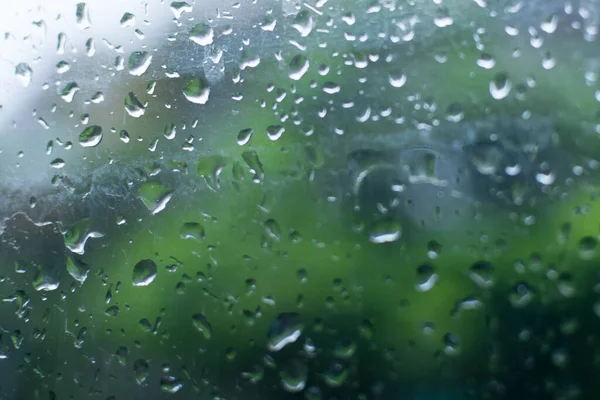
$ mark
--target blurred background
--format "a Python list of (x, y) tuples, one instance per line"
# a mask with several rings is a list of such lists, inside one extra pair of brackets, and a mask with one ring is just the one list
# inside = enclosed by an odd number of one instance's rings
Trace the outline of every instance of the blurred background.
[(596, 399), (600, 356), (599, 241), (600, 98), (598, 39), (600, 3), (594, 0), (412, 0), (124, 1), (120, 0), (0, 2), (0, 336), (0, 396), (4, 399), (374, 399)]

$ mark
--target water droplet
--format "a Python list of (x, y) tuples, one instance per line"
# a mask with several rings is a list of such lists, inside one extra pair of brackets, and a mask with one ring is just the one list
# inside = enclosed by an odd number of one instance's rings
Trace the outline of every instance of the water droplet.
[(173, 13), (175, 18), (178, 19), (181, 17), (182, 13), (187, 12), (191, 12), (192, 10), (192, 6), (186, 2), (180, 1), (175, 1), (170, 4), (170, 8)]
[(510, 92), (512, 88), (512, 84), (507, 75), (502, 73), (495, 75), (493, 80), (489, 84), (489, 90), (492, 97), (497, 100), (501, 100), (507, 97)]
[(273, 239), (277, 241), (280, 241), (281, 237), (281, 229), (278, 223), (274, 219), (270, 219), (264, 222), (264, 229), (266, 234)]
[(122, 28), (134, 26), (136, 22), (136, 18), (134, 14), (127, 12), (125, 13), (124, 13), (120, 20), (120, 24)]
[(128, 61), (129, 74), (136, 76), (140, 76), (144, 74), (147, 70), (151, 63), (152, 59), (152, 55), (145, 51), (137, 51), (130, 54)]
[(146, 181), (138, 189), (138, 193), (139, 197), (144, 204), (150, 211), (154, 215), (164, 210), (167, 204), (171, 199), (173, 192), (173, 190), (167, 186), (155, 181)]
[(202, 46), (206, 46), (213, 43), (214, 35), (214, 31), (211, 27), (204, 23), (197, 23), (190, 32), (190, 40)]
[(86, 128), (79, 136), (79, 142), (82, 147), (94, 147), (98, 145), (101, 141), (103, 136), (103, 132), (101, 126), (94, 125)]
[(51, 167), (54, 168), (59, 169), (64, 167), (65, 165), (65, 164), (64, 160), (60, 158), (57, 158), (50, 162)]
[(488, 70), (493, 68), (495, 66), (496, 62), (492, 55), (491, 55), (487, 53), (483, 53), (478, 59), (476, 64), (480, 67)]
[(255, 183), (259, 183), (263, 181), (264, 177), (264, 171), (263, 166), (258, 156), (257, 152), (252, 150), (253, 151), (247, 151), (242, 154), (242, 158), (246, 163), (250, 171), (253, 175), (253, 180)]
[(146, 286), (150, 285), (155, 279), (157, 274), (157, 266), (155, 262), (149, 259), (145, 259), (140, 261), (135, 265), (133, 269), (132, 280), (133, 286), (139, 287)]
[(203, 314), (197, 313), (192, 316), (192, 323), (195, 329), (202, 334), (205, 339), (210, 339), (212, 335), (212, 328), (210, 324), (206, 318)]
[(299, 32), (301, 37), (306, 37), (311, 33), (314, 24), (313, 19), (310, 13), (306, 10), (301, 10), (296, 16), (292, 24), (293, 27)]
[(284, 127), (280, 125), (271, 125), (267, 127), (266, 132), (268, 137), (271, 141), (275, 141), (279, 139), (285, 131)]
[(417, 278), (416, 289), (421, 292), (426, 292), (432, 289), (437, 281), (439, 277), (435, 270), (433, 266), (426, 264), (417, 267)]
[(116, 353), (116, 357), (120, 365), (126, 365), (129, 354), (129, 349), (125, 346), (121, 346), (117, 349)]
[(308, 70), (310, 64), (308, 59), (302, 55), (295, 55), (291, 60), (289, 64), (289, 71), (288, 76), (292, 79), (297, 81), (301, 79)]
[(558, 22), (558, 16), (555, 14), (549, 16), (542, 22), (540, 26), (542, 30), (543, 31), (549, 34), (551, 34), (555, 32), (557, 28)]
[(369, 238), (371, 242), (377, 244), (394, 242), (400, 239), (402, 231), (401, 226), (399, 222), (391, 219), (384, 219), (373, 224), (371, 228)]
[(67, 72), (70, 68), (70, 64), (68, 62), (64, 61), (59, 61), (56, 65), (56, 70), (58, 74), (62, 74)]
[(405, 74), (401, 73), (397, 73), (395, 74), (389, 74), (388, 77), (388, 81), (392, 87), (396, 88), (400, 88), (404, 86), (405, 85), (407, 81), (407, 77)]
[(194, 222), (188, 222), (183, 224), (180, 230), (180, 238), (185, 239), (204, 240), (205, 236), (205, 231), (204, 227), (200, 223)]
[(28, 87), (31, 84), (33, 72), (30, 66), (26, 63), (19, 63), (15, 68), (15, 75), (24, 87)]
[(85, 251), (85, 246), (88, 239), (93, 238), (100, 238), (105, 235), (92, 229), (93, 220), (90, 218), (85, 218), (73, 224), (64, 234), (65, 245), (71, 252), (82, 255)]
[(139, 359), (135, 361), (133, 366), (136, 379), (136, 382), (140, 385), (145, 385), (148, 377), (150, 368), (149, 363), (143, 359)]
[(89, 271), (89, 267), (84, 263), (69, 256), (67, 258), (67, 262), (66, 269), (70, 276), (81, 284), (83, 284), (87, 278)]
[(144, 106), (133, 92), (129, 92), (125, 98), (124, 105), (125, 109), (129, 115), (135, 118), (141, 117), (145, 112), (145, 108)]
[(524, 283), (520, 283), (514, 287), (512, 291), (509, 296), (509, 300), (513, 307), (517, 308), (521, 308), (526, 306), (532, 302), (533, 298), (533, 294), (532, 290), (528, 284)]
[(494, 273), (493, 266), (489, 262), (483, 261), (478, 261), (471, 266), (469, 272), (469, 276), (473, 282), (482, 288), (491, 288), (494, 284)]
[(305, 388), (308, 375), (308, 367), (304, 362), (297, 359), (292, 359), (287, 362), (281, 370), (279, 375), (280, 375), (282, 385), (285, 390), (292, 393), (301, 392)]
[(594, 237), (588, 236), (584, 236), (586, 237), (581, 238), (579, 242), (579, 257), (584, 260), (590, 260), (595, 256), (597, 248), (597, 241)]
[(70, 82), (65, 85), (65, 86), (61, 91), (60, 95), (63, 100), (68, 103), (72, 102), (74, 96), (80, 89), (76, 82)]
[(200, 158), (198, 162), (198, 168), (197, 166), (198, 175), (204, 178), (209, 188), (215, 191), (220, 189), (219, 176), (223, 169), (227, 164), (227, 160), (221, 156), (216, 155), (214, 156), (209, 156)]
[(91, 57), (95, 55), (96, 51), (95, 45), (95, 41), (91, 38), (90, 38), (86, 41), (85, 45), (86, 49), (86, 55), (89, 57)]
[(457, 123), (463, 120), (464, 116), (464, 112), (463, 108), (461, 104), (457, 102), (454, 102), (449, 105), (446, 111), (446, 120)]
[(336, 83), (331, 81), (328, 81), (323, 84), (323, 92), (324, 92), (328, 94), (334, 94), (339, 93), (341, 89), (340, 85)]
[(240, 60), (239, 66), (241, 70), (244, 70), (248, 68), (256, 68), (260, 63), (260, 59), (259, 55), (247, 49), (245, 49), (242, 53)]
[(37, 264), (36, 268), (37, 268), (32, 284), (34, 290), (39, 291), (52, 291), (56, 290), (59, 286), (60, 282), (47, 270), (49, 269)]
[(341, 359), (349, 359), (353, 357), (356, 351), (356, 343), (348, 338), (344, 338), (336, 341), (336, 343), (333, 352), (334, 356)]
[(341, 387), (347, 379), (348, 375), (348, 371), (342, 363), (336, 361), (332, 363), (330, 367), (323, 375), (324, 380), (326, 384), (330, 387), (335, 388)]
[(115, 318), (117, 317), (120, 311), (119, 307), (114, 305), (109, 307), (105, 310), (105, 315)]
[(207, 81), (204, 78), (198, 77), (188, 81), (183, 89), (183, 93), (187, 100), (193, 103), (198, 104), (205, 104), (208, 100), (210, 93), (210, 88)]
[(287, 345), (295, 342), (301, 335), (304, 328), (300, 315), (296, 313), (291, 312), (289, 313), (282, 313), (277, 316), (270, 326), (267, 336), (267, 347), (269, 351), (279, 351)]
[(237, 144), (241, 146), (247, 144), (250, 140), (254, 132), (255, 131), (251, 128), (247, 128), (239, 131), (237, 138)]
[(168, 375), (162, 377), (160, 381), (160, 386), (161, 390), (167, 393), (173, 394), (179, 392), (183, 386), (183, 382), (179, 379), (173, 376)]
[(91, 27), (91, 22), (89, 14), (89, 6), (83, 2), (76, 5), (76, 23), (80, 29), (84, 30)]
[(550, 52), (545, 52), (542, 58), (542, 67), (546, 70), (550, 70), (554, 68), (556, 64), (556, 60), (552, 55)]

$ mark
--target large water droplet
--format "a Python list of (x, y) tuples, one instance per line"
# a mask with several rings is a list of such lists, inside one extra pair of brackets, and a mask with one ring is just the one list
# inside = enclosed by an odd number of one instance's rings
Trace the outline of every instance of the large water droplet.
[(297, 81), (301, 79), (308, 70), (310, 64), (308, 58), (302, 55), (295, 55), (291, 60), (289, 64), (289, 71), (288, 76), (292, 79)]
[(247, 151), (242, 154), (242, 157), (248, 166), (250, 171), (253, 175), (253, 182), (258, 183), (262, 182), (264, 178), (264, 171), (263, 166), (256, 151), (252, 150), (253, 151)]
[(214, 35), (214, 31), (211, 27), (204, 23), (197, 23), (190, 32), (190, 40), (202, 46), (206, 46), (213, 43)]
[(501, 100), (507, 97), (510, 92), (512, 88), (512, 84), (507, 75), (505, 74), (501, 73), (497, 74), (489, 84), (489, 90), (492, 97), (497, 100)]
[(33, 72), (30, 66), (26, 63), (19, 63), (15, 68), (15, 75), (24, 87), (28, 87), (30, 85), (32, 78)]
[(425, 264), (417, 267), (417, 278), (416, 289), (421, 292), (427, 292), (433, 288), (438, 279), (438, 275), (435, 273), (435, 269), (431, 265)]
[(101, 141), (103, 136), (103, 132), (101, 126), (94, 125), (86, 128), (79, 136), (79, 142), (81, 146), (86, 147), (94, 147), (98, 145)]
[(304, 328), (300, 315), (296, 313), (291, 312), (289, 313), (285, 313), (279, 314), (270, 326), (267, 336), (267, 347), (269, 351), (279, 351), (287, 345), (296, 341), (301, 335)]
[(301, 10), (296, 16), (293, 22), (292, 26), (299, 32), (301, 37), (306, 37), (311, 33), (314, 24), (312, 16), (307, 10)]
[(145, 112), (145, 108), (144, 106), (133, 92), (129, 92), (125, 98), (124, 105), (125, 109), (129, 115), (135, 118), (141, 117)]
[(152, 59), (152, 55), (145, 51), (137, 51), (130, 54), (128, 61), (129, 74), (136, 76), (140, 76), (146, 72), (151, 63)]
[(180, 237), (183, 239), (188, 239), (203, 240), (205, 237), (205, 231), (204, 227), (200, 223), (194, 222), (188, 222), (183, 224), (180, 230)]
[(83, 284), (87, 278), (89, 271), (89, 267), (84, 263), (69, 256), (67, 258), (67, 262), (66, 269), (70, 276), (81, 284)]
[(200, 313), (192, 315), (192, 323), (195, 329), (202, 334), (205, 339), (210, 339), (212, 335), (212, 328), (210, 324), (204, 315)]
[(78, 254), (84, 254), (85, 250), (85, 245), (88, 239), (93, 238), (100, 238), (105, 235), (92, 229), (93, 220), (90, 218), (85, 218), (71, 225), (71, 226), (64, 234), (65, 246), (72, 252)]
[(370, 231), (369, 238), (371, 242), (377, 244), (394, 242), (401, 238), (402, 228), (399, 222), (392, 219), (384, 219), (373, 224)]
[(172, 196), (173, 190), (167, 186), (155, 181), (146, 181), (138, 189), (138, 193), (139, 197), (146, 206), (151, 212), (154, 215), (164, 210), (167, 204), (170, 200)]
[(395, 88), (400, 88), (404, 86), (406, 84), (407, 80), (407, 76), (403, 73), (396, 73), (392, 74), (388, 74), (388, 80), (391, 86)]
[(133, 286), (139, 287), (143, 286), (147, 286), (151, 284), (155, 279), (157, 274), (157, 266), (155, 262), (149, 259), (145, 259), (140, 261), (135, 265), (133, 269), (132, 280)]
[(219, 177), (222, 170), (227, 164), (227, 160), (221, 156), (216, 155), (214, 156), (209, 156), (200, 158), (198, 162), (198, 175), (204, 178), (209, 188), (216, 191), (220, 188)]
[(187, 100), (193, 103), (198, 104), (205, 104), (208, 100), (210, 93), (210, 88), (208, 82), (204, 78), (198, 77), (188, 81), (183, 89), (183, 93)]
[(134, 14), (127, 12), (126, 11), (121, 18), (120, 23), (121, 27), (125, 28), (128, 27), (134, 26), (136, 22), (136, 19)]
[(70, 82), (65, 85), (65, 86), (61, 91), (60, 95), (63, 100), (68, 103), (72, 102), (74, 96), (80, 89), (76, 82)]
[(91, 27), (91, 20), (89, 14), (89, 6), (83, 2), (76, 5), (76, 23), (80, 29), (86, 30)]

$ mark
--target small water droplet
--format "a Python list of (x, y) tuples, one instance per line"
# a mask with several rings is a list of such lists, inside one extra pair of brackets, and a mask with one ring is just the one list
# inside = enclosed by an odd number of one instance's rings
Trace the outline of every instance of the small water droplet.
[(264, 171), (263, 166), (256, 151), (252, 150), (253, 151), (247, 151), (242, 154), (242, 158), (246, 163), (250, 171), (253, 175), (253, 181), (258, 184), (264, 180)]
[(205, 231), (204, 227), (200, 223), (194, 222), (188, 222), (183, 224), (180, 230), (180, 237), (184, 239), (205, 240)]
[(284, 127), (280, 125), (271, 125), (267, 127), (266, 132), (268, 137), (271, 141), (275, 141), (279, 139), (285, 131)]
[(287, 362), (281, 370), (279, 375), (280, 375), (282, 385), (285, 390), (292, 393), (301, 392), (305, 388), (308, 375), (308, 367), (303, 361), (296, 359), (292, 359)]
[(70, 68), (70, 64), (68, 62), (64, 61), (59, 61), (56, 65), (56, 70), (58, 74), (62, 74), (67, 72)]
[(304, 328), (300, 315), (296, 313), (291, 312), (289, 313), (282, 313), (277, 316), (270, 326), (267, 336), (267, 347), (269, 351), (279, 351), (287, 345), (295, 342), (301, 335)]
[(186, 2), (180, 1), (175, 1), (170, 4), (170, 8), (173, 13), (175, 18), (179, 19), (184, 12), (191, 12), (192, 10), (192, 6)]
[(148, 362), (143, 359), (139, 359), (134, 362), (133, 366), (137, 384), (145, 386), (146, 385), (150, 367)]
[(15, 68), (15, 75), (24, 87), (28, 87), (30, 84), (32, 80), (33, 71), (31, 67), (26, 63), (19, 63)]
[(152, 55), (145, 51), (137, 51), (130, 54), (128, 61), (129, 74), (136, 76), (140, 76), (144, 74), (150, 66), (152, 59)]
[(65, 165), (65, 164), (64, 160), (60, 158), (57, 158), (50, 162), (51, 167), (54, 168), (59, 169), (64, 167)]
[(204, 315), (200, 313), (192, 315), (192, 323), (195, 329), (202, 334), (205, 339), (210, 339), (212, 335), (212, 328), (210, 324)]
[(264, 229), (266, 234), (273, 239), (277, 241), (280, 241), (281, 237), (281, 229), (278, 223), (274, 219), (270, 219), (264, 222)]
[(125, 98), (124, 105), (125, 109), (129, 115), (135, 118), (141, 117), (145, 112), (145, 108), (144, 106), (133, 92), (129, 92)]
[(98, 145), (101, 141), (103, 136), (103, 132), (101, 126), (94, 125), (86, 128), (79, 136), (79, 142), (82, 147), (94, 147)]
[(136, 22), (136, 18), (134, 14), (128, 12), (124, 13), (120, 20), (120, 24), (122, 28), (134, 26)]
[(188, 81), (183, 89), (183, 93), (187, 100), (193, 103), (198, 104), (205, 104), (208, 100), (210, 93), (210, 88), (208, 82), (204, 78), (198, 77)]
[(179, 379), (173, 376), (168, 375), (161, 377), (160, 382), (160, 387), (162, 391), (168, 393), (173, 394), (179, 392), (183, 387), (183, 382)]
[(435, 271), (434, 267), (428, 264), (424, 264), (417, 268), (417, 278), (416, 289), (421, 292), (426, 292), (432, 289), (437, 281), (439, 277)]
[(140, 261), (135, 265), (133, 269), (132, 280), (133, 286), (139, 287), (146, 286), (150, 285), (155, 279), (157, 274), (157, 266), (155, 262), (149, 259), (145, 259)]
[(493, 80), (489, 84), (489, 90), (492, 97), (497, 100), (501, 100), (507, 97), (510, 92), (512, 88), (512, 84), (507, 75), (502, 73), (495, 75)]
[(190, 40), (202, 46), (206, 46), (213, 43), (214, 35), (214, 31), (211, 27), (204, 23), (197, 23), (190, 32)]
[(288, 76), (292, 79), (297, 81), (301, 79), (308, 70), (310, 64), (308, 58), (302, 55), (295, 55), (291, 60), (289, 64), (289, 71)]
[(595, 255), (597, 250), (597, 245), (598, 245), (597, 241), (594, 237), (588, 236), (584, 236), (586, 237), (581, 238), (579, 242), (579, 257), (584, 260), (588, 260), (593, 259)]
[(173, 190), (167, 186), (155, 181), (146, 181), (138, 189), (138, 193), (139, 197), (144, 204), (150, 211), (154, 215), (164, 210), (167, 204), (171, 199), (173, 192)]

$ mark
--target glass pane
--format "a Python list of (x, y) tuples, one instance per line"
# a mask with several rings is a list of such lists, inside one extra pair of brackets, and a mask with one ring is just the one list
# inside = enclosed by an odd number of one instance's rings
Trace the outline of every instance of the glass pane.
[(600, 3), (596, 0), (250, 0), (239, 1), (24, 0), (0, 3), (0, 267), (0, 393), (7, 399), (374, 399), (596, 399), (599, 392), (600, 330), (600, 203), (600, 95), (598, 45)]

